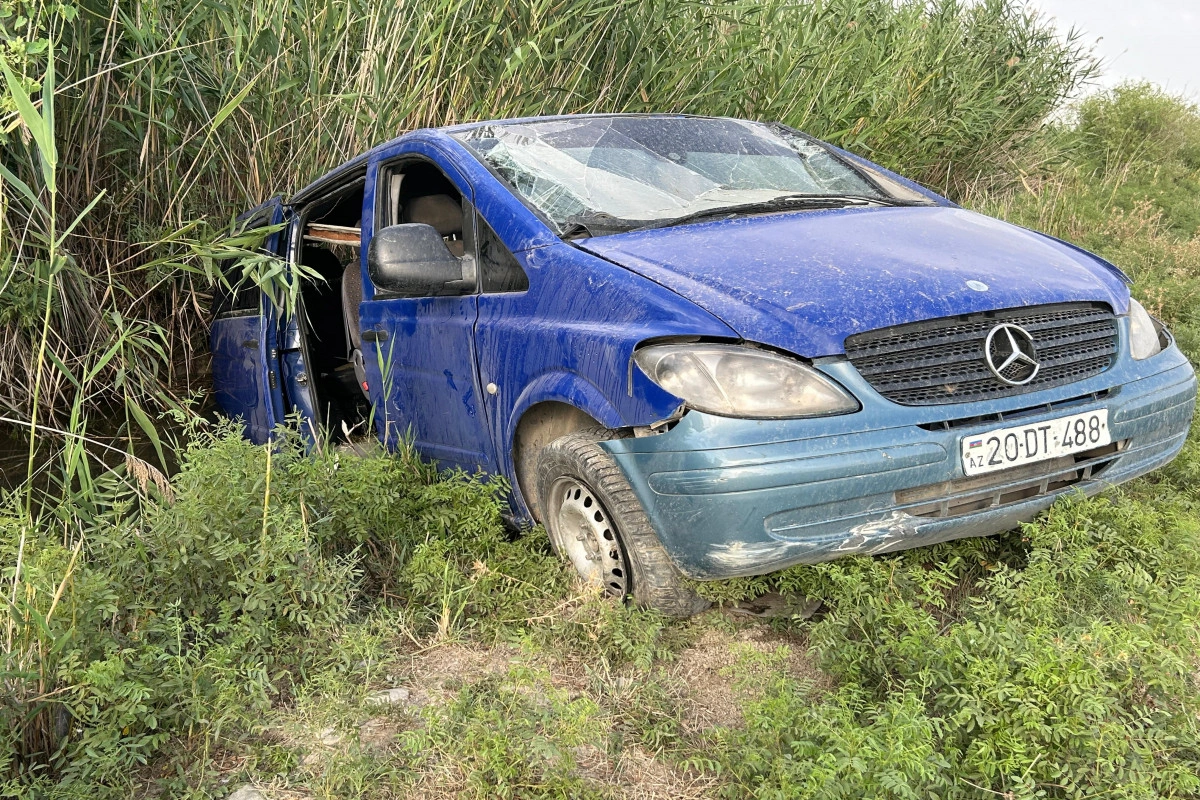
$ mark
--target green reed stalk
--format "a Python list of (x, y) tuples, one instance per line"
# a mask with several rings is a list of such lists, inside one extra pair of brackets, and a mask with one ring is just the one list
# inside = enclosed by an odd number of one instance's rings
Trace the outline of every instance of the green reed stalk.
[[(132, 0), (87, 8), (65, 29), (61, 59), (65, 87), (56, 137), (72, 168), (61, 173), (55, 210), (72, 216), (102, 191), (109, 192), (103, 212), (87, 219), (69, 243), (70, 259), (52, 263), (51, 341), (0, 326), (0, 386), (19, 386), (20, 363), (85, 362), (98, 337), (116, 335), (110, 313), (162, 327), (161, 356), (148, 347), (110, 366), (100, 378), (115, 393), (150, 400), (164, 380), (200, 389), (208, 273), (176, 232), (187, 227), (198, 241), (224, 229), (231, 215), (277, 192), (289, 193), (342, 161), (413, 128), (489, 118), (590, 111), (657, 111), (707, 113), (781, 120), (885, 163), (945, 191), (957, 194), (998, 174), (1040, 134), (1045, 119), (1095, 68), (1075, 34), (1064, 36), (1015, 0), (969, 3), (947, 0), (327, 0)], [(42, 379), (38, 402), (55, 414), (67, 383)], [(7, 388), (9, 406), (27, 408), (33, 392)]]
[(48, 195), (49, 206), (46, 218), (46, 297), (36, 361), (33, 389), (29, 406), (30, 422), (30, 439), (27, 468), (27, 486), (25, 510), (28, 518), (32, 516), (33, 478), (36, 451), (38, 408), (53, 306), (56, 267), (58, 262), (57, 203), (56, 169), (58, 160), (54, 126), (54, 103), (55, 79), (53, 50), (51, 48), (42, 85), (42, 107), (40, 113), (35, 107), (21, 82), (16, 79), (7, 64), (3, 62), (3, 71), (9, 91), (15, 102), (21, 121), (29, 131), (37, 146), (45, 188)]

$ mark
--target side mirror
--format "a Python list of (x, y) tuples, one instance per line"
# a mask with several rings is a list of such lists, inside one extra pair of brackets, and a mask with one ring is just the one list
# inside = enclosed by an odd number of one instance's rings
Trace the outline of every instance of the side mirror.
[(375, 286), (386, 293), (410, 297), (420, 297), (461, 294), (469, 288), (464, 280), (462, 262), (449, 252), (443, 239), (432, 226), (420, 223), (406, 223), (389, 226), (378, 231), (372, 236), (368, 249), (368, 272)]

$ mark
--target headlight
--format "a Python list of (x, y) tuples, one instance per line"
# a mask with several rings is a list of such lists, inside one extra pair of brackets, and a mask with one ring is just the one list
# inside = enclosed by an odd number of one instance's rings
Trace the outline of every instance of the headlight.
[(1132, 357), (1138, 361), (1154, 355), (1163, 350), (1158, 328), (1153, 319), (1139, 302), (1131, 298), (1130, 303), (1130, 348)]
[(772, 353), (738, 345), (704, 344), (664, 344), (648, 346), (636, 352), (634, 358), (646, 375), (665, 390), (683, 399), (687, 405), (700, 411), (729, 416), (764, 418), (809, 417), (848, 413), (858, 410), (859, 403), (842, 388), (818, 371), (795, 360)]

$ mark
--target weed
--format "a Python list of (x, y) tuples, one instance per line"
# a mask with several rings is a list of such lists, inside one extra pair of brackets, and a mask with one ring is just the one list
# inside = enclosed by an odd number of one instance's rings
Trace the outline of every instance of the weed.
[(547, 676), (518, 670), (501, 678), (487, 679), (463, 688), (454, 702), (444, 709), (431, 709), (425, 714), (426, 728), (405, 734), (402, 746), (421, 773), (438, 773), (437, 781), (460, 787), (462, 795), (478, 797), (601, 797), (602, 793), (588, 786), (575, 771), (578, 747), (603, 745), (602, 727), (598, 724), (599, 708), (589, 700), (571, 700), (548, 683)]

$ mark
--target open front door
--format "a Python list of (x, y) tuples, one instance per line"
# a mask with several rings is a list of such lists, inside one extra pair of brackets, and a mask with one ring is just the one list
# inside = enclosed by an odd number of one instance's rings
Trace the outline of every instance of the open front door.
[[(256, 443), (266, 442), (275, 426), (283, 420), (284, 407), (279, 374), (279, 317), (271, 301), (256, 285), (239, 285), (241, 270), (234, 258), (221, 266), (234, 291), (219, 287), (215, 290), (213, 306), (214, 317), (210, 336), (216, 404), (229, 416), (242, 419), (245, 424), (247, 437)], [(246, 230), (282, 223), (288, 210), (280, 197), (275, 197), (238, 218), (237, 230)], [(284, 238), (281, 231), (268, 236), (262, 247), (267, 254), (282, 258)]]
[[(370, 293), (359, 306), (363, 361), (378, 432), (389, 447), (395, 447), (401, 437), (410, 436), (418, 453), (447, 467), (497, 472), (476, 361), (475, 338), (478, 304), (474, 241), (474, 213), (470, 186), (456, 172), (453, 180), (443, 167), (423, 157), (410, 156), (399, 162), (381, 167), (384, 178), (376, 184), (397, 187), (383, 204), (380, 229), (390, 225), (423, 227), (461, 278), (452, 287), (412, 284), (401, 289), (373, 282), (369, 269), (364, 282)], [(370, 237), (364, 237), (363, 245), (370, 253)]]

